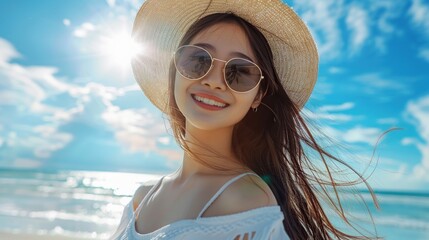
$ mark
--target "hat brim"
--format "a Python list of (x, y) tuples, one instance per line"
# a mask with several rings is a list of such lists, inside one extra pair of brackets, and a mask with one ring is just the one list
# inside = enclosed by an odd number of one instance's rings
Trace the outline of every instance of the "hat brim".
[(318, 55), (315, 43), (307, 27), (297, 14), (288, 6), (279, 1), (268, 0), (162, 0), (146, 0), (138, 12), (135, 19), (132, 34), (133, 39), (143, 46), (145, 51), (132, 60), (132, 67), (134, 75), (141, 88), (152, 103), (162, 111), (166, 113), (168, 96), (168, 76), (170, 64), (173, 54), (184, 34), (193, 23), (203, 17), (215, 13), (231, 12), (241, 17), (258, 28), (267, 40), (272, 50), (275, 68), (288, 95), (297, 106), (301, 109), (309, 98), (316, 82), (318, 69)]

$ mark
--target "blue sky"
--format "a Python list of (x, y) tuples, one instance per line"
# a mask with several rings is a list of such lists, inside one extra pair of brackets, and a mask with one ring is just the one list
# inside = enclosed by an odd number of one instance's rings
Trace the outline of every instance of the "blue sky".
[[(129, 63), (129, 37), (133, 18), (142, 0), (101, 0), (47, 1), (16, 0), (12, 1), (0, 1), (0, 127), (0, 167), (143, 172), (164, 173), (172, 171), (180, 165), (182, 153), (171, 136), (168, 123), (159, 111), (149, 103), (133, 79)], [(375, 171), (373, 162), (365, 176), (374, 170), (369, 182), (378, 189), (412, 190), (429, 191), (429, 38), (429, 2), (420, 0), (343, 1), (339, 0), (299, 0), (287, 2), (307, 23), (317, 42), (320, 58), (319, 78), (312, 95), (303, 112), (310, 121), (316, 123), (320, 130), (349, 151), (339, 155), (359, 170), (365, 170), (378, 137), (389, 128), (400, 127), (402, 131), (394, 131), (384, 137), (375, 154), (379, 158)], [(340, 149), (335, 146), (328, 148), (335, 152)]]

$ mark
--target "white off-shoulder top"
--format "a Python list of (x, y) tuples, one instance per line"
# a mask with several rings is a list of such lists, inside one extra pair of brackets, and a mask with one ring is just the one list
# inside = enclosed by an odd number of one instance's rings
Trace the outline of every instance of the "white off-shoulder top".
[[(162, 227), (150, 233), (144, 234), (136, 232), (136, 214), (144, 203), (159, 185), (164, 177), (159, 180), (157, 184), (153, 186), (141, 202), (135, 212), (133, 210), (133, 199), (125, 207), (118, 229), (110, 239), (119, 240), (156, 240), (160, 239), (167, 240), (228, 240), (285, 240), (289, 239), (283, 225), (284, 216), (281, 210), (280, 206), (268, 206), (228, 215), (208, 217), (201, 217), (204, 212), (217, 197), (232, 183), (246, 174), (253, 174), (259, 176), (252, 172), (246, 172), (233, 178), (223, 185), (213, 197), (209, 200), (196, 219), (186, 219), (177, 221)], [(253, 232), (254, 237), (250, 238)]]

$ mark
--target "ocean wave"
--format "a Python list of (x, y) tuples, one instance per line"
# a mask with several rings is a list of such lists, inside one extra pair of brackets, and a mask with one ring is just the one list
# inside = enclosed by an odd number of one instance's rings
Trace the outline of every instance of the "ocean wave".
[[(399, 205), (416, 206), (425, 207), (429, 208), (429, 197), (424, 196), (402, 195), (397, 194), (399, 195), (376, 194), (377, 200), (378, 200), (380, 204), (392, 204)], [(359, 202), (362, 200), (359, 198), (357, 198), (356, 194), (348, 193), (342, 193), (341, 198), (344, 203), (348, 203)], [(371, 203), (372, 201), (372, 196), (368, 193), (360, 193), (360, 195), (365, 202), (367, 203)]]
[[(27, 211), (16, 209), (0, 209), (0, 215), (8, 217), (19, 218), (21, 217), (26, 218), (39, 219), (46, 220), (51, 222), (61, 220), (72, 221), (82, 223), (92, 223), (103, 224), (107, 225), (114, 226), (118, 224), (118, 217), (107, 216), (104, 214), (102, 215), (82, 213), (74, 213), (58, 211), (51, 210), (47, 211)], [(121, 209), (124, 207), (120, 206), (117, 208)]]
[[(412, 218), (400, 215), (373, 215), (374, 223), (378, 226), (385, 226), (399, 228), (414, 229), (425, 230), (429, 230), (429, 222), (423, 219)], [(347, 215), (353, 216), (350, 218), (355, 220), (353, 221), (358, 221), (363, 223), (372, 224), (370, 221), (369, 215), (359, 212), (352, 212)]]
[(406, 228), (416, 229), (429, 230), (429, 222), (423, 220), (406, 218), (402, 216), (391, 216), (387, 217), (377, 217), (375, 221), (376, 221), (376, 224), (381, 225), (397, 227)]
[(70, 231), (66, 230), (59, 226), (57, 226), (52, 229), (38, 229), (30, 228), (26, 229), (10, 228), (3, 229), (3, 231), (12, 233), (17, 234), (25, 234), (43, 236), (62, 236), (71, 238), (88, 239), (107, 239), (114, 233), (112, 232), (94, 232), (74, 231)]

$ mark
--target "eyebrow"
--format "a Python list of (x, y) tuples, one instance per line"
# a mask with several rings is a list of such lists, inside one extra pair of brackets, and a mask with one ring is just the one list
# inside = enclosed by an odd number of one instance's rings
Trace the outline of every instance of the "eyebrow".
[[(194, 43), (193, 45), (205, 48), (206, 49), (216, 52), (216, 48), (212, 45), (208, 43)], [(239, 57), (244, 58), (253, 62), (256, 62), (248, 56), (240, 52), (232, 52), (231, 54), (235, 55)]]

